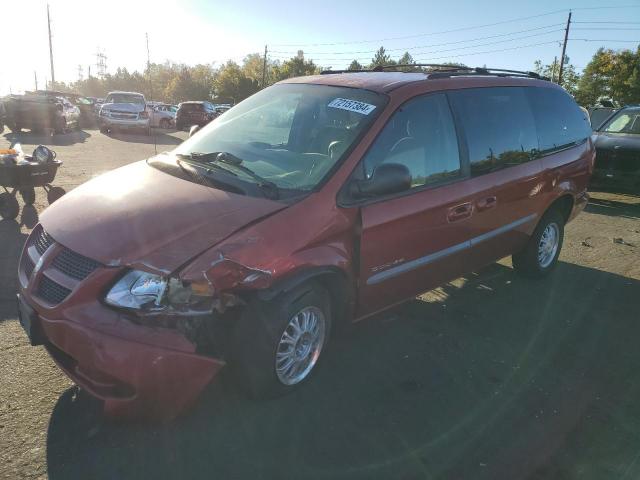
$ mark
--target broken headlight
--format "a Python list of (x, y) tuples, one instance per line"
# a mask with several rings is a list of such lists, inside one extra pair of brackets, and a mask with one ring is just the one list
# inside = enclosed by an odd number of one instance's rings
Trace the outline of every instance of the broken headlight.
[(111, 306), (136, 310), (149, 313), (185, 313), (194, 314), (211, 312), (214, 293), (213, 289), (207, 281), (199, 282), (184, 283), (179, 279), (171, 277), (164, 277), (144, 271), (132, 270), (122, 277), (111, 289), (105, 297), (105, 302)]

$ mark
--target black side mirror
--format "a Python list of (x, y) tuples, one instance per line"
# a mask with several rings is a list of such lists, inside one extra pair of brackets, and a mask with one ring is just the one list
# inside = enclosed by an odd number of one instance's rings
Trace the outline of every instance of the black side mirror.
[(412, 178), (409, 169), (404, 165), (393, 163), (389, 163), (380, 165), (375, 169), (371, 178), (366, 180), (355, 180), (349, 185), (350, 193), (353, 198), (363, 198), (391, 194), (409, 190), (411, 187)]
[(189, 137), (193, 136), (193, 135), (199, 131), (201, 127), (198, 125), (192, 125), (190, 128), (189, 133)]

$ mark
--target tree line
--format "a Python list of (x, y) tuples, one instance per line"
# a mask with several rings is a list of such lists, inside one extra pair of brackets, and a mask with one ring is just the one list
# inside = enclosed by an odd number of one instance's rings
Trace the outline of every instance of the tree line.
[[(70, 83), (56, 83), (55, 89), (76, 92), (86, 96), (103, 97), (110, 91), (121, 90), (141, 92), (146, 98), (175, 104), (187, 100), (210, 100), (220, 103), (237, 103), (264, 87), (284, 79), (299, 76), (318, 74), (323, 69), (310, 59), (306, 59), (300, 50), (297, 55), (285, 61), (266, 59), (259, 53), (248, 54), (240, 64), (231, 60), (221, 65), (201, 64), (193, 66), (170, 62), (150, 64), (143, 72), (130, 72), (125, 68), (118, 68), (114, 74), (108, 74), (101, 78), (93, 77)], [(640, 45), (635, 51), (599, 48), (580, 75), (572, 64), (565, 65), (563, 69), (562, 86), (574, 96), (580, 105), (591, 106), (603, 98), (608, 98), (622, 105), (640, 103)], [(353, 59), (348, 70), (364, 70), (384, 65), (410, 65), (398, 69), (408, 71), (421, 71), (420, 67), (410, 67), (416, 63), (408, 51), (394, 60), (381, 45), (367, 66)], [(560, 62), (545, 64), (538, 60), (534, 64), (534, 71), (557, 81)], [(457, 63), (445, 63), (445, 65), (462, 65)]]

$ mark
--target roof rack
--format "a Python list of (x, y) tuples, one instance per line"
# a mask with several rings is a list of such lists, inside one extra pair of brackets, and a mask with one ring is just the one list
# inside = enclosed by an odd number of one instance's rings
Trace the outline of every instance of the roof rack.
[(427, 74), (429, 79), (446, 78), (446, 77), (475, 75), (484, 76), (515, 77), (522, 77), (539, 79), (548, 81), (550, 79), (535, 72), (493, 68), (487, 67), (472, 67), (441, 64), (427, 64), (420, 63), (416, 64), (382, 65), (370, 69), (348, 70), (326, 70), (321, 72), (321, 74), (355, 73), (370, 72), (397, 71), (402, 68), (418, 68), (418, 71)]

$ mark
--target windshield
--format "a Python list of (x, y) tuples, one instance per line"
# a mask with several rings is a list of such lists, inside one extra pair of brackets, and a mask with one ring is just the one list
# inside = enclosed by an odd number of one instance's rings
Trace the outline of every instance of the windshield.
[(145, 104), (144, 97), (140, 95), (130, 94), (111, 94), (110, 97), (110, 103), (124, 103)]
[(608, 121), (602, 129), (603, 132), (612, 133), (621, 133), (640, 134), (640, 110), (636, 111), (622, 111), (615, 115), (612, 119)]
[(256, 174), (281, 188), (307, 191), (313, 189), (325, 176), (379, 113), (386, 100), (386, 96), (359, 89), (306, 84), (283, 84), (267, 88), (239, 104), (219, 117), (196, 135), (183, 143), (175, 150), (176, 154), (188, 155), (195, 153), (225, 152), (235, 157)]
[(189, 103), (190, 104), (183, 103), (185, 104), (181, 104), (179, 108), (180, 108), (181, 112), (199, 112), (203, 111), (204, 107), (203, 104), (199, 104)]

